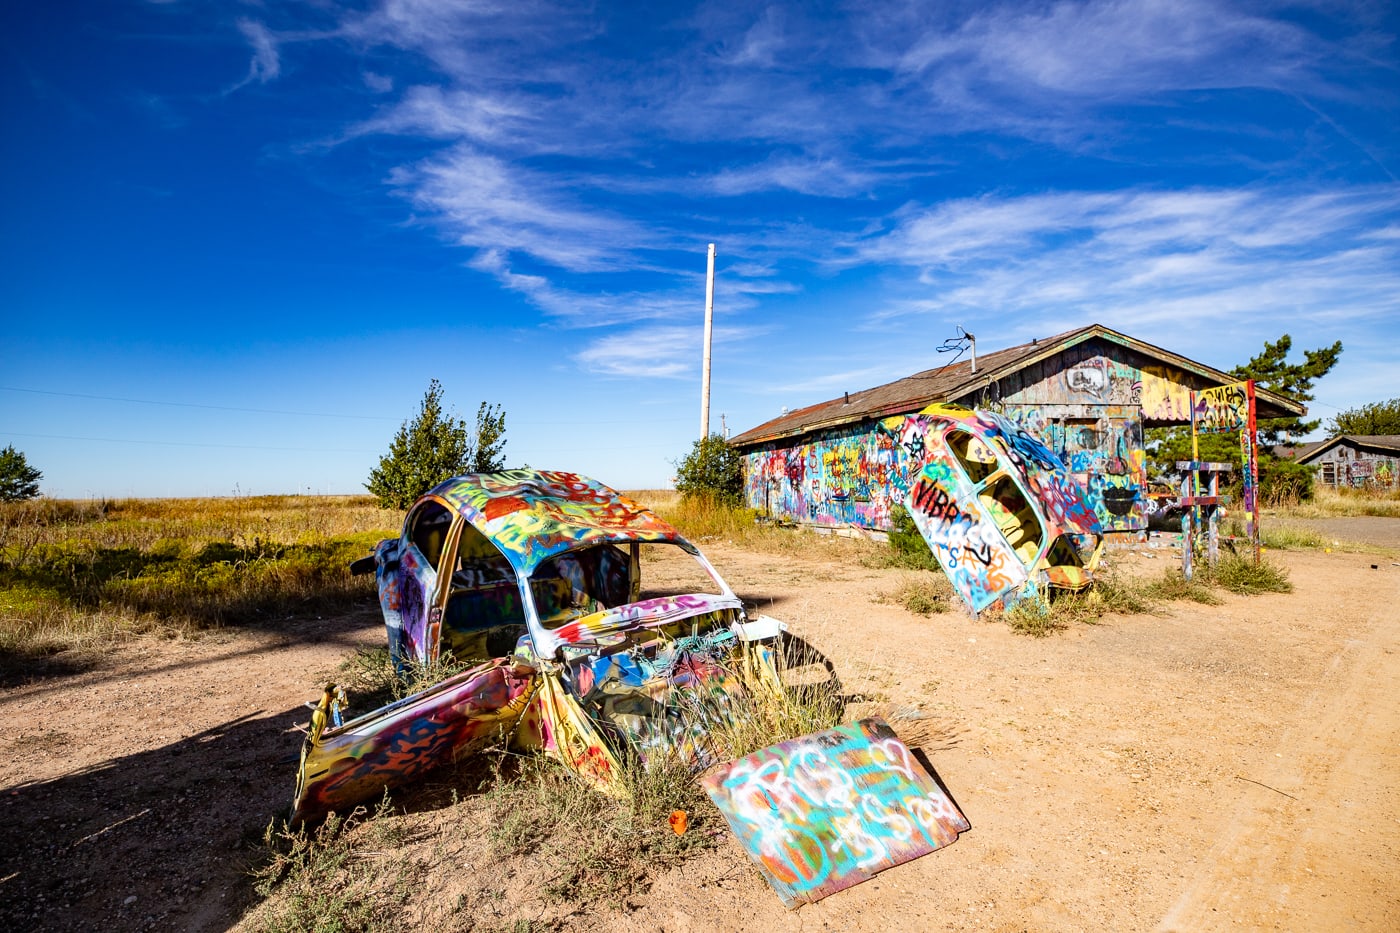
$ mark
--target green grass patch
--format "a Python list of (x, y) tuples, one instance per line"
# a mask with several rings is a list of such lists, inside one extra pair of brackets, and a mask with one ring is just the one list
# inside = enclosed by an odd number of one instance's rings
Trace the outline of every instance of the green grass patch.
[(119, 637), (140, 634), (186, 636), (221, 626), (273, 626), (292, 618), (312, 618), (344, 611), (373, 599), (373, 579), (350, 577), (348, 562), (367, 553), (380, 538), (393, 534), (398, 515), (380, 510), (363, 497), (252, 497), (233, 499), (103, 501), (86, 503), (51, 499), (0, 507), (0, 680), (45, 673), (42, 660), (65, 651), (94, 649)]
[(1265, 559), (1256, 564), (1252, 558), (1241, 555), (1227, 555), (1222, 558), (1215, 567), (1210, 569), (1208, 575), (1214, 584), (1230, 592), (1242, 595), (1254, 595), (1266, 593), (1292, 593), (1293, 586), (1285, 570)]
[[(1203, 562), (1195, 568), (1194, 579), (1188, 581), (1178, 567), (1167, 567), (1153, 577), (1137, 578), (1118, 573), (1099, 572), (1092, 587), (1079, 593), (1040, 590), (1004, 607), (994, 604), (983, 612), (982, 619), (1002, 621), (1018, 633), (1041, 638), (1079, 624), (1095, 624), (1108, 614), (1134, 615), (1160, 612), (1165, 603), (1187, 601), (1205, 605), (1222, 604), (1221, 591), (1244, 595), (1293, 591), (1285, 570), (1265, 559), (1256, 566), (1252, 556), (1225, 554), (1214, 568)], [(902, 580), (896, 589), (876, 599), (899, 603), (911, 611), (927, 614), (921, 590), (929, 584)]]

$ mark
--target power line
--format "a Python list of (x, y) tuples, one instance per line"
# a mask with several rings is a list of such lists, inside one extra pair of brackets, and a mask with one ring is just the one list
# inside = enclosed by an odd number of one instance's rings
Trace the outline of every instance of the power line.
[(362, 449), (288, 447), (270, 446), (222, 444), (144, 440), (17, 432), (0, 430), (0, 435), (6, 436), (72, 440), (79, 441), (157, 446), (251, 450), (313, 452), (361, 453), (377, 453)]
[[(314, 448), (223, 444), (145, 440), (34, 433), (0, 430), (0, 436), (71, 440), (78, 441), (156, 446), (249, 450), (350, 453), (366, 454), (381, 454), (383, 451), (346, 448)], [(670, 444), (659, 443), (643, 445), (606, 445), (607, 450), (643, 450), (674, 449)], [(601, 448), (595, 447), (558, 448), (550, 447), (549, 454), (595, 452)]]
[[(93, 400), (235, 412), (346, 419), (391, 422), (408, 420), (394, 417), (286, 410), (282, 410), (121, 397), (7, 386), (0, 386), (0, 391), (6, 391)], [(524, 421), (512, 420), (510, 424), (534, 426), (572, 426), (580, 424), (577, 419), (561, 421)], [(634, 424), (643, 419), (627, 418), (612, 420), (589, 420), (587, 424)], [(646, 423), (676, 423), (690, 419), (680, 418), (646, 418)]]
[(78, 393), (5, 386), (0, 386), (0, 390), (36, 394), (95, 400), (114, 401), (130, 403), (238, 412), (363, 420), (384, 421), (393, 421), (398, 419), (377, 416), (253, 408), (133, 398)]

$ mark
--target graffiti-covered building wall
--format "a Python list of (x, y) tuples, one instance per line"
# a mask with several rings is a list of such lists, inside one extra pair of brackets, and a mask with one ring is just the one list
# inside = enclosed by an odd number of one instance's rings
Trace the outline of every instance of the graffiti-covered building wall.
[[(1151, 503), (1146, 494), (1144, 429), (1190, 423), (1192, 391), (1230, 383), (1234, 377), (1096, 325), (983, 356), (974, 370), (970, 359), (793, 412), (737, 436), (731, 442), (745, 454), (747, 504), (777, 518), (818, 525), (889, 529), (892, 508), (905, 500), (910, 480), (909, 465), (922, 462), (922, 452), (902, 450), (897, 429), (883, 423), (886, 418), (914, 413), (936, 401), (999, 409), (1041, 438), (1065, 462), (1082, 487), (1106, 532), (1145, 532)], [(1262, 414), (1303, 412), (1297, 404), (1265, 392), (1260, 402)]]
[(1316, 467), (1317, 482), (1335, 487), (1394, 489), (1400, 486), (1400, 435), (1362, 436), (1341, 435), (1317, 445), (1299, 457), (1297, 462)]

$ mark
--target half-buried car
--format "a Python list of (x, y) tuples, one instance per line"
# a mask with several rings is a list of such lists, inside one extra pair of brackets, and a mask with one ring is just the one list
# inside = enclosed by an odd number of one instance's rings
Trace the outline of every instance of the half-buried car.
[(356, 805), (506, 736), (517, 746), (542, 748), (601, 789), (615, 789), (621, 752), (646, 757), (657, 750), (703, 759), (707, 718), (719, 716), (744, 684), (779, 686), (772, 653), (783, 626), (769, 617), (749, 618), (741, 601), (700, 552), (658, 516), (598, 482), (572, 473), (521, 470), (454, 477), (428, 492), (408, 511), (401, 536), (383, 541), (352, 570), (375, 573), (393, 663), (398, 673), (468, 666), (399, 701), (346, 720), (344, 690), (329, 684), (314, 711), (301, 757), (293, 809), (294, 822), (313, 821)]

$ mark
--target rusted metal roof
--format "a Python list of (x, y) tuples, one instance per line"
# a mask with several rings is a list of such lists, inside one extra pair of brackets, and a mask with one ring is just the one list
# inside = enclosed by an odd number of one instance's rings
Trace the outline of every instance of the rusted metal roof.
[[(1231, 375), (1099, 325), (1095, 324), (978, 356), (975, 374), (970, 359), (928, 370), (874, 388), (847, 393), (841, 397), (791, 411), (731, 438), (730, 444), (741, 447), (794, 436), (829, 427), (913, 412), (935, 402), (959, 402), (1010, 374), (1095, 337), (1109, 341), (1199, 376), (1212, 384), (1221, 385), (1239, 381)], [(1282, 417), (1307, 414), (1305, 406), (1261, 388), (1255, 388), (1259, 418)]]
[(1345, 441), (1362, 448), (1369, 448), (1389, 453), (1400, 453), (1400, 435), (1338, 435), (1326, 440), (1309, 445), (1298, 452), (1297, 462), (1304, 463), (1316, 458), (1327, 450)]

